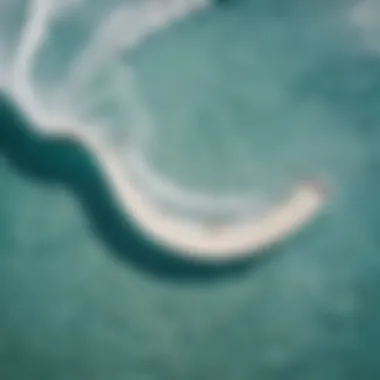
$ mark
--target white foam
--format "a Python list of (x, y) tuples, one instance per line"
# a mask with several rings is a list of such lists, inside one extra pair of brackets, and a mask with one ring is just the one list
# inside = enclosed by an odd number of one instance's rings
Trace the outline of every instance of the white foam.
[[(238, 196), (216, 197), (199, 192), (190, 192), (154, 172), (136, 149), (136, 144), (149, 144), (152, 121), (146, 109), (140, 101), (134, 86), (133, 73), (127, 68), (114, 62), (116, 55), (126, 49), (131, 49), (148, 36), (166, 25), (208, 5), (204, 0), (141, 1), (122, 4), (108, 10), (94, 35), (84, 50), (70, 66), (68, 78), (56, 94), (56, 98), (48, 104), (44, 103), (31, 74), (37, 55), (45, 39), (49, 37), (49, 28), (56, 18), (64, 12), (83, 5), (80, 1), (61, 2), (50, 0), (35, 0), (30, 2), (29, 13), (13, 66), (13, 72), (5, 87), (17, 100), (37, 126), (48, 132), (74, 136), (92, 149), (102, 166), (120, 205), (148, 237), (185, 255), (199, 259), (224, 260), (240, 257), (286, 237), (311, 219), (320, 209), (324, 202), (323, 194), (316, 187), (309, 184), (299, 186), (287, 200), (270, 210), (267, 215), (259, 218), (257, 214), (238, 223), (223, 222), (216, 225), (173, 216), (161, 209), (153, 198), (164, 198), (178, 204), (209, 210), (230, 210), (243, 209), (256, 204), (267, 205), (265, 199), (245, 198)], [(112, 150), (112, 141), (104, 141), (105, 134), (101, 129), (101, 124), (91, 125), (84, 123), (80, 116), (82, 89), (87, 87), (105, 66), (113, 73), (113, 85), (120, 97), (129, 99), (137, 110), (136, 124), (127, 145), (125, 140)], [(134, 176), (154, 192), (152, 197), (141, 191), (133, 180)], [(119, 87), (122, 80), (130, 85), (129, 91)], [(128, 164), (122, 165), (124, 158)]]
[(80, 132), (84, 128), (76, 127), (71, 124), (71, 129), (63, 128), (58, 132), (64, 136), (70, 135), (81, 141), (90, 148), (104, 169), (104, 173), (113, 189), (115, 197), (128, 216), (133, 219), (146, 236), (164, 247), (168, 247), (181, 256), (197, 260), (208, 261), (227, 261), (239, 259), (260, 252), (263, 248), (276, 243), (287, 237), (312, 220), (325, 204), (325, 194), (319, 183), (312, 181), (299, 184), (287, 199), (274, 207), (265, 215), (259, 217), (255, 215), (237, 222), (224, 221), (212, 223), (191, 220), (172, 216), (164, 211), (142, 193), (129, 178), (128, 172), (121, 169), (117, 159), (113, 154), (105, 149), (102, 143), (95, 134), (90, 135)]
[(378, 0), (363, 0), (356, 3), (350, 8), (349, 13), (349, 19), (354, 27), (356, 27), (359, 32), (364, 43), (370, 49), (378, 53), (380, 52), (380, 45), (379, 41), (380, 33), (380, 4)]
[(269, 202), (264, 196), (258, 197), (232, 194), (218, 197), (199, 191), (190, 191), (183, 187), (179, 184), (172, 181), (163, 175), (159, 175), (154, 172), (142, 155), (140, 150), (132, 149), (129, 158), (131, 176), (135, 175), (137, 179), (148, 193), (151, 192), (151, 196), (162, 202), (183, 205), (190, 209), (200, 209), (211, 212), (223, 208), (223, 210), (245, 210), (259, 207), (261, 209), (269, 206)]

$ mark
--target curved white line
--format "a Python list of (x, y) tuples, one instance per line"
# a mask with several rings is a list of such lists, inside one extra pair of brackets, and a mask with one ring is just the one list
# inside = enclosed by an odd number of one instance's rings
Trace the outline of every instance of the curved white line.
[[(238, 222), (227, 222), (212, 226), (170, 216), (162, 211), (133, 184), (128, 173), (121, 169), (118, 161), (95, 134), (85, 134), (86, 128), (56, 115), (54, 118), (46, 112), (40, 106), (30, 85), (29, 70), (33, 62), (35, 51), (39, 49), (44, 37), (44, 32), (52, 12), (50, 8), (42, 8), (43, 0), (33, 0), (28, 23), (19, 49), (17, 63), (11, 83), (8, 89), (38, 126), (43, 126), (43, 130), (54, 135), (71, 136), (80, 141), (92, 150), (94, 157), (98, 159), (121, 207), (136, 223), (144, 234), (161, 245), (172, 249), (182, 256), (199, 260), (216, 261), (232, 260), (248, 256), (271, 244), (280, 241), (299, 229), (314, 217), (324, 204), (325, 198), (323, 192), (314, 184), (305, 184), (298, 187), (287, 201), (279, 205), (262, 218), (255, 217)], [(147, 25), (149, 31), (165, 23), (165, 17), (155, 18), (156, 12), (151, 12)], [(178, 19), (188, 11), (181, 6), (174, 13)], [(63, 129), (56, 125), (68, 125), (71, 129)], [(142, 38), (145, 32), (144, 28), (137, 34)]]
[(93, 134), (88, 135), (83, 132), (83, 127), (76, 126), (69, 129), (52, 128), (52, 134), (71, 137), (88, 147), (99, 161), (116, 199), (125, 212), (127, 217), (131, 217), (146, 237), (151, 239), (163, 247), (170, 248), (182, 257), (205, 261), (230, 261), (239, 259), (259, 253), (262, 249), (281, 241), (297, 231), (316, 216), (321, 209), (325, 202), (325, 193), (317, 182), (307, 182), (296, 188), (288, 199), (275, 207), (265, 216), (260, 218), (256, 216), (237, 222), (225, 222), (217, 225), (213, 225), (186, 220), (166, 214), (161, 210), (131, 182), (125, 169), (121, 170), (116, 159)]

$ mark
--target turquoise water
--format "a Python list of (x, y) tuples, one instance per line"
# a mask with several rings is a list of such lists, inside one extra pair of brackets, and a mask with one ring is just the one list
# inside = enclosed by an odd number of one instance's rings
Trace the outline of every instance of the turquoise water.
[[(316, 172), (327, 180), (331, 197), (322, 216), (299, 235), (268, 251), (262, 258), (230, 266), (215, 267), (185, 262), (147, 241), (114, 204), (100, 170), (84, 147), (69, 139), (59, 140), (46, 136), (17, 103), (2, 95), (0, 102), (0, 379), (92, 379), (96, 380), (143, 379), (261, 379), (375, 379), (379, 377), (379, 342), (380, 204), (379, 154), (380, 134), (380, 62), (375, 49), (348, 21), (347, 14), (350, 8), (347, 2), (231, 1), (192, 16), (148, 38), (141, 45), (118, 56), (118, 61), (134, 69), (136, 87), (156, 125), (136, 129), (125, 121), (142, 116), (121, 113), (124, 97), (112, 90), (104, 90), (112, 71), (106, 64), (94, 86), (102, 89), (101, 107), (86, 107), (90, 89), (83, 85), (74, 109), (83, 121), (106, 118), (105, 126), (99, 127), (110, 145), (124, 140), (123, 122), (129, 137), (156, 170), (179, 182), (185, 189), (198, 188), (219, 194), (245, 192), (274, 197), (286, 191), (291, 180)], [(52, 34), (39, 60), (32, 82), (46, 107), (66, 81), (59, 81), (58, 58), (69, 60), (70, 52)], [(125, 102), (126, 111), (137, 105)], [(68, 35), (62, 21), (61, 36)], [(85, 24), (78, 12), (78, 25)], [(14, 41), (18, 40), (15, 23)]]

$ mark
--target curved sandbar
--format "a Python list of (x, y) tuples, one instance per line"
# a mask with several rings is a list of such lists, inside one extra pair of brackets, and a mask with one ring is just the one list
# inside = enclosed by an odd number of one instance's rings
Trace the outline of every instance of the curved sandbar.
[[(95, 135), (82, 132), (89, 129), (84, 126), (76, 128), (76, 124), (62, 118), (54, 112), (54, 118), (39, 105), (30, 80), (31, 70), (35, 62), (36, 55), (46, 37), (49, 23), (60, 9), (48, 7), (46, 1), (33, 1), (29, 10), (29, 18), (17, 53), (12, 75), (5, 82), (6, 87), (16, 98), (38, 126), (43, 126), (44, 131), (65, 136), (71, 136), (81, 141), (93, 151), (94, 155), (99, 161), (120, 205), (146, 235), (161, 244), (171, 248), (179, 254), (188, 257), (203, 260), (231, 260), (249, 255), (288, 236), (314, 217), (324, 203), (324, 194), (315, 184), (306, 184), (299, 186), (288, 200), (280, 204), (265, 216), (237, 222), (225, 222), (211, 225), (206, 223), (201, 224), (164, 214), (151, 199), (143, 194), (120, 167), (117, 158), (112, 155), (112, 150), (106, 148)], [(177, 20), (184, 17), (191, 11), (200, 9), (209, 5), (208, 0), (195, 0), (191, 3), (174, 0), (166, 8), (157, 3), (145, 0), (136, 7), (116, 9), (101, 27), (90, 45), (72, 66), (76, 68), (68, 81), (74, 90), (78, 88), (77, 82), (86, 82), (93, 72), (103, 65), (111, 54), (121, 48), (132, 48), (150, 34), (165, 26), (171, 20)], [(126, 30), (122, 33), (114, 34), (116, 26), (131, 25), (131, 34)], [(133, 29), (135, 23), (128, 21), (136, 19), (137, 14), (141, 19), (137, 29)], [(70, 126), (70, 129), (55, 128), (57, 124)], [(128, 38), (119, 40), (121, 35)]]
[(299, 230), (317, 214), (325, 203), (325, 193), (318, 182), (307, 182), (302, 184), (294, 190), (290, 197), (276, 206), (266, 215), (259, 218), (254, 216), (241, 221), (225, 222), (211, 225), (183, 219), (166, 214), (137, 188), (129, 179), (125, 169), (121, 171), (117, 161), (95, 135), (88, 135), (79, 131), (84, 129), (79, 127), (70, 131), (66, 131), (55, 129), (54, 134), (70, 135), (91, 149), (101, 165), (118, 201), (129, 217), (131, 217), (145, 236), (166, 247), (171, 249), (180, 256), (192, 259), (208, 261), (228, 261), (256, 254), (264, 248), (280, 241)]

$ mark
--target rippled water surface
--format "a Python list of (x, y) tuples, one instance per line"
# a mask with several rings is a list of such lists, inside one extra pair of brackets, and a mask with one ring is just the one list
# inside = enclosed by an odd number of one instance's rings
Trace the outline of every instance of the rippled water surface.
[[(147, 379), (261, 379), (377, 379), (380, 372), (378, 361), (379, 332), (380, 215), (380, 47), (378, 43), (380, 8), (377, 1), (233, 0), (211, 4), (193, 1), (12, 1), (0, 0), (0, 80), (3, 94), (0, 109), (0, 379), (94, 380)], [(115, 208), (99, 171), (88, 152), (71, 141), (46, 140), (46, 130), (58, 122), (79, 123), (84, 132), (101, 136), (105, 146), (117, 156), (121, 169), (129, 166), (144, 191), (168, 207), (205, 211), (193, 194), (203, 192), (219, 201), (211, 209), (224, 211), (223, 197), (234, 195), (248, 200), (260, 209), (274, 198), (283, 197), (295, 182), (317, 174), (327, 182), (330, 197), (322, 216), (300, 235), (269, 252), (267, 258), (236, 268), (204, 268), (188, 263), (179, 263), (142, 238), (139, 233)], [(179, 188), (176, 199), (160, 185), (163, 178)]]

